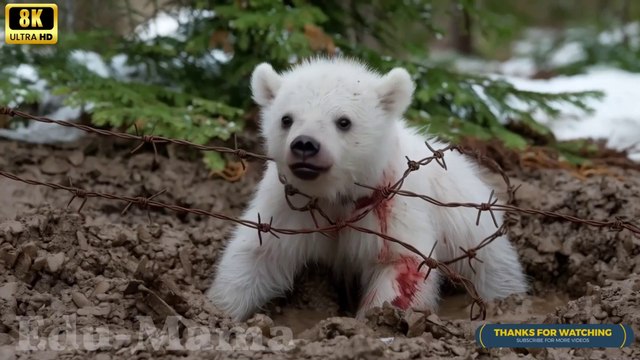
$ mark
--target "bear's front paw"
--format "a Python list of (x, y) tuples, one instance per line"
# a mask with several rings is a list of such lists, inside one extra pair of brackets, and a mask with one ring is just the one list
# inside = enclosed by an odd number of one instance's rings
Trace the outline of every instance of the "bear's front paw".
[(426, 277), (427, 271), (424, 267), (420, 269), (420, 260), (413, 256), (401, 256), (397, 261), (387, 264), (379, 264), (372, 278), (368, 284), (368, 289), (361, 302), (357, 315), (358, 319), (363, 320), (370, 309), (377, 306), (382, 307), (386, 301), (392, 306), (404, 310), (411, 308), (422, 311), (428, 310), (432, 311), (437, 308), (439, 280), (438, 271), (433, 271)]
[(216, 280), (206, 293), (206, 295), (214, 305), (222, 312), (230, 317), (235, 321), (242, 321), (249, 317), (254, 312), (255, 308), (251, 301), (251, 295), (244, 292), (235, 284)]

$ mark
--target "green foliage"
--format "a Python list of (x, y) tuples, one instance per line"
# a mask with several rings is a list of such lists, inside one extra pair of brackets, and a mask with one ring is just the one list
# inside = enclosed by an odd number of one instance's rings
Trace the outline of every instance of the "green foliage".
[(555, 68), (551, 67), (554, 72), (566, 75), (573, 75), (584, 72), (588, 68), (595, 65), (606, 65), (632, 72), (640, 72), (640, 23), (631, 23), (624, 26), (607, 29), (604, 36), (602, 29), (594, 27), (571, 31), (564, 34), (554, 47), (548, 51), (555, 51), (559, 48), (568, 44), (573, 44), (579, 47), (582, 51), (582, 57), (571, 62)]
[[(0, 61), (4, 66), (0, 68), (0, 104), (10, 104), (14, 106), (26, 103), (34, 103), (38, 101), (40, 95), (37, 85), (37, 74), (33, 70), (33, 77), (29, 68), (24, 66), (20, 67), (20, 64), (25, 60), (22, 53), (14, 47), (4, 46), (1, 53)], [(1, 21), (0, 26), (5, 26)], [(8, 67), (13, 63), (14, 67)], [(10, 59), (8, 62), (4, 59)]]
[[(433, 0), (350, 2), (351, 7), (340, 1), (291, 1), (257, 0), (247, 1), (189, 0), (188, 20), (181, 23), (176, 34), (145, 39), (134, 36), (120, 36), (104, 31), (62, 34), (58, 46), (47, 48), (10, 46), (0, 47), (0, 61), (8, 70), (0, 72), (0, 99), (34, 103), (37, 93), (28, 93), (28, 83), (10, 84), (9, 79), (12, 66), (32, 64), (54, 93), (64, 95), (68, 104), (82, 107), (91, 114), (95, 125), (132, 130), (134, 122), (144, 133), (185, 139), (203, 144), (216, 139), (226, 140), (243, 128), (243, 111), (252, 106), (249, 90), (249, 75), (258, 62), (269, 61), (276, 69), (284, 69), (292, 63), (313, 55), (339, 53), (360, 58), (382, 72), (397, 66), (406, 67), (413, 75), (418, 89), (408, 118), (416, 124), (427, 127), (431, 132), (452, 140), (471, 135), (487, 139), (496, 138), (515, 148), (524, 148), (531, 140), (506, 128), (503, 124), (508, 120), (524, 122), (537, 133), (548, 134), (549, 130), (534, 120), (535, 113), (555, 114), (560, 103), (570, 103), (586, 110), (584, 100), (596, 93), (543, 94), (518, 90), (505, 81), (457, 73), (444, 66), (423, 61), (428, 57), (427, 40), (444, 32), (437, 18), (452, 15), (451, 3)], [(495, 8), (480, 6), (478, 2), (462, 0), (458, 6), (472, 17), (485, 37), (502, 37), (515, 25), (511, 18), (500, 16)], [(108, 65), (116, 56), (125, 56), (132, 73), (118, 74), (111, 67), (109, 76), (101, 76), (69, 57), (77, 49), (98, 52)], [(225, 164), (219, 155), (207, 154), (204, 160), (207, 165), (218, 169)]]
[(34, 87), (35, 85), (34, 81), (20, 77), (15, 76), (15, 72), (3, 68), (0, 72), (0, 104), (11, 104), (34, 103), (38, 101), (40, 94)]
[[(37, 68), (40, 78), (48, 84), (46, 88), (55, 95), (63, 95), (67, 105), (81, 108), (92, 115), (92, 122), (98, 126), (123, 129), (131, 132), (136, 131), (146, 134), (151, 134), (184, 139), (200, 144), (205, 144), (214, 139), (228, 140), (234, 132), (242, 129), (242, 110), (223, 103), (181, 91), (179, 87), (161, 86), (150, 82), (121, 80), (114, 77), (102, 77), (76, 61), (63, 48), (52, 54), (29, 53), (28, 48), (23, 48), (25, 58), (30, 60)], [(0, 86), (3, 95), (14, 101), (21, 99), (14, 94), (26, 88), (11, 86), (12, 92), (4, 92)], [(24, 104), (35, 103), (41, 94), (32, 91), (19, 102)], [(219, 154), (208, 155), (208, 164), (216, 164), (219, 170), (224, 164)], [(0, 61), (7, 64), (11, 59), (6, 52), (0, 52)], [(1, 83), (8, 86), (11, 82)]]

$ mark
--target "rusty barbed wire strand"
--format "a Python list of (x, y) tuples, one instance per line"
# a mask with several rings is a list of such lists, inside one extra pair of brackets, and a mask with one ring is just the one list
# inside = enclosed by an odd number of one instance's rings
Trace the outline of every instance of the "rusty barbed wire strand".
[[(455, 145), (451, 145), (439, 150), (435, 150), (425, 141), (426, 146), (434, 155), (417, 161), (413, 161), (407, 157), (407, 169), (395, 185), (382, 188), (374, 187), (356, 183), (356, 185), (375, 191), (373, 197), (379, 199), (372, 209), (382, 201), (396, 195), (419, 198), (436, 206), (450, 208), (462, 207), (478, 209), (476, 225), (478, 225), (482, 212), (489, 212), (495, 226), (497, 230), (478, 243), (475, 247), (467, 249), (459, 248), (464, 254), (443, 262), (448, 265), (467, 258), (471, 269), (475, 273), (471, 260), (475, 259), (482, 262), (477, 256), (477, 252), (499, 237), (507, 234), (509, 225), (506, 218), (499, 227), (493, 211), (497, 211), (538, 215), (565, 220), (573, 223), (602, 228), (608, 227), (610, 231), (620, 231), (627, 229), (640, 238), (640, 227), (632, 223), (626, 218), (616, 217), (612, 220), (590, 220), (550, 211), (522, 208), (512, 205), (515, 201), (515, 194), (519, 188), (512, 185), (509, 177), (499, 164), (494, 160), (485, 156), (476, 150), (468, 149)], [(456, 150), (462, 154), (474, 157), (477, 161), (490, 168), (501, 176), (506, 186), (507, 196), (506, 204), (498, 204), (498, 200), (493, 198), (496, 191), (491, 191), (488, 202), (483, 203), (442, 202), (432, 197), (400, 189), (397, 185), (402, 183), (411, 172), (418, 170), (420, 166), (435, 160), (446, 171), (446, 164), (444, 160), (444, 153), (448, 150)]]
[[(373, 191), (366, 199), (354, 200), (354, 205), (359, 212), (347, 219), (332, 220), (318, 205), (318, 199), (300, 191), (287, 182), (281, 175), (280, 180), (284, 187), (284, 195), (288, 205), (292, 210), (310, 213), (316, 229), (289, 229), (273, 227), (273, 218), (267, 223), (263, 222), (259, 213), (257, 222), (228, 216), (221, 213), (163, 203), (153, 199), (167, 191), (164, 190), (149, 197), (135, 197), (88, 191), (74, 186), (69, 178), (69, 186), (22, 178), (14, 174), (0, 170), (0, 176), (31, 185), (45, 186), (55, 190), (63, 190), (71, 193), (72, 197), (67, 207), (77, 198), (83, 199), (78, 211), (82, 210), (88, 198), (98, 198), (126, 202), (122, 215), (133, 205), (146, 209), (154, 208), (211, 217), (219, 220), (228, 221), (257, 230), (260, 243), (262, 245), (262, 233), (269, 233), (278, 239), (280, 235), (310, 234), (315, 233), (330, 237), (330, 233), (339, 231), (346, 228), (376, 236), (386, 241), (398, 244), (422, 259), (418, 267), (418, 272), (424, 266), (428, 268), (425, 279), (429, 276), (432, 269), (437, 269), (453, 283), (463, 286), (472, 299), (470, 318), (475, 319), (486, 316), (486, 304), (471, 281), (453, 270), (448, 265), (467, 259), (471, 270), (475, 273), (471, 260), (483, 261), (476, 256), (478, 251), (507, 233), (510, 221), (506, 217), (499, 227), (493, 211), (539, 215), (601, 228), (607, 227), (612, 231), (621, 231), (626, 229), (639, 236), (640, 228), (624, 218), (617, 217), (612, 220), (591, 220), (549, 211), (521, 208), (514, 205), (517, 188), (512, 186), (509, 177), (496, 161), (475, 150), (449, 145), (441, 149), (435, 149), (426, 141), (426, 146), (432, 155), (419, 160), (412, 160), (406, 157), (407, 168), (396, 182), (379, 187), (374, 187), (362, 184), (355, 184)], [(432, 257), (435, 246), (427, 257), (412, 245), (381, 232), (356, 225), (383, 202), (391, 199), (395, 196), (401, 196), (418, 198), (434, 205), (447, 208), (464, 207), (478, 210), (475, 224), (479, 224), (481, 213), (488, 211), (497, 229), (494, 233), (486, 237), (474, 247), (469, 249), (460, 248), (462, 255), (446, 261), (439, 261)], [(405, 180), (410, 174), (431, 163), (435, 162), (446, 171), (447, 167), (445, 159), (446, 152), (455, 150), (464, 155), (473, 157), (479, 162), (501, 175), (506, 186), (507, 196), (506, 204), (499, 204), (492, 191), (487, 202), (483, 203), (443, 202), (426, 195), (418, 194), (402, 189)], [(17, 116), (36, 121), (74, 128), (90, 133), (141, 142), (132, 152), (137, 150), (146, 143), (151, 143), (157, 155), (156, 144), (167, 143), (182, 145), (205, 151), (214, 151), (236, 155), (241, 160), (247, 158), (254, 158), (268, 161), (273, 159), (266, 156), (245, 151), (237, 148), (233, 149), (222, 147), (198, 145), (187, 141), (151, 135), (135, 135), (95, 128), (70, 122), (40, 117), (5, 107), (0, 107), (0, 114)], [(308, 200), (304, 206), (295, 206), (289, 198), (298, 194)], [(329, 225), (321, 227), (315, 214), (319, 214)], [(478, 315), (474, 317), (474, 310), (477, 305), (479, 309)]]
[(89, 133), (105, 136), (141, 142), (132, 151), (132, 153), (140, 149), (145, 143), (149, 143), (153, 145), (155, 150), (155, 144), (164, 144), (169, 143), (189, 147), (203, 151), (210, 151), (234, 155), (240, 159), (252, 158), (266, 161), (272, 159), (267, 156), (250, 152), (243, 149), (234, 149), (226, 147), (202, 145), (190, 142), (186, 140), (176, 139), (153, 135), (138, 135), (96, 128), (89, 126), (61, 120), (56, 120), (45, 117), (33, 115), (7, 107), (0, 107), (0, 115), (7, 115), (13, 117), (17, 116), (27, 119), (44, 123), (56, 124), (65, 127), (74, 128)]
[(495, 202), (489, 203), (472, 203), (450, 202), (443, 202), (426, 195), (421, 195), (410, 191), (402, 190), (398, 190), (394, 192), (401, 196), (419, 198), (427, 202), (440, 207), (454, 208), (459, 207), (478, 209), (479, 213), (487, 211), (491, 213), (494, 211), (507, 211), (532, 215), (540, 215), (552, 218), (557, 218), (574, 223), (587, 225), (593, 227), (604, 228), (606, 227), (613, 231), (621, 231), (626, 229), (640, 236), (640, 227), (625, 219), (617, 217), (613, 220), (597, 220), (585, 219), (565, 214), (549, 211), (526, 208), (521, 208), (516, 206), (505, 204), (499, 204)]
[(72, 200), (76, 198), (83, 198), (83, 203), (90, 198), (99, 198), (124, 202), (127, 203), (121, 214), (129, 210), (131, 206), (136, 205), (145, 209), (151, 208), (166, 209), (179, 213), (187, 213), (210, 217), (226, 221), (230, 221), (240, 225), (249, 227), (257, 230), (260, 243), (262, 243), (262, 233), (269, 233), (278, 238), (278, 234), (288, 235), (322, 233), (337, 231), (346, 228), (350, 228), (360, 232), (375, 235), (385, 240), (398, 244), (421, 258), (423, 263), (436, 268), (455, 283), (462, 284), (470, 295), (475, 303), (482, 304), (483, 300), (481, 299), (471, 281), (459, 275), (445, 263), (424, 255), (414, 246), (383, 233), (352, 224), (354, 220), (343, 221), (326, 227), (313, 229), (293, 229), (277, 228), (272, 226), (272, 218), (269, 223), (261, 222), (261, 217), (258, 213), (258, 222), (228, 216), (220, 213), (194, 208), (190, 208), (161, 202), (153, 199), (165, 192), (164, 190), (149, 197), (135, 196), (127, 196), (91, 191), (70, 186), (24, 178), (0, 169), (0, 176), (30, 185), (47, 187), (56, 190), (63, 190), (72, 194)]

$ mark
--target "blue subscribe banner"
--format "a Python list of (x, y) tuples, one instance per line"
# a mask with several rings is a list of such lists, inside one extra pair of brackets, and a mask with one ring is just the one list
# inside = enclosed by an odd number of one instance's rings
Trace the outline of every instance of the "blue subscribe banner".
[(635, 339), (633, 331), (629, 325), (613, 324), (483, 324), (476, 331), (476, 343), (483, 348), (494, 348), (498, 347), (513, 348), (591, 348), (595, 347), (602, 348), (609, 348), (614, 347), (619, 348), (630, 346)]

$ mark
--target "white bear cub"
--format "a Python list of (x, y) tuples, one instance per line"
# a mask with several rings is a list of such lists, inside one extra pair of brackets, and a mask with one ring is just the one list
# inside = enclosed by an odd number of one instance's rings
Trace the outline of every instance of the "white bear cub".
[[(253, 98), (262, 110), (261, 130), (268, 154), (274, 161), (269, 162), (256, 194), (243, 215), (244, 219), (268, 221), (272, 218), (274, 228), (309, 229), (331, 225), (323, 216), (293, 210), (287, 202), (279, 175), (301, 192), (317, 198), (319, 206), (332, 221), (344, 221), (365, 210), (373, 191), (355, 183), (381, 188), (395, 183), (407, 168), (407, 159), (418, 160), (433, 154), (425, 146), (426, 139), (408, 126), (402, 116), (412, 101), (414, 85), (408, 72), (398, 67), (382, 76), (356, 61), (339, 59), (312, 59), (280, 74), (265, 62), (255, 68), (251, 80)], [(405, 248), (376, 236), (347, 228), (327, 235), (318, 233), (274, 236), (263, 232), (261, 246), (256, 229), (238, 225), (220, 260), (214, 282), (206, 294), (216, 306), (236, 320), (246, 319), (272, 298), (281, 295), (293, 285), (295, 275), (308, 263), (326, 263), (342, 276), (358, 276), (363, 287), (357, 317), (362, 319), (368, 309), (387, 302), (401, 309), (436, 310), (441, 275), (434, 269), (425, 281), (427, 266), (418, 269), (421, 259)], [(397, 195), (379, 204), (355, 225), (410, 243), (425, 255), (436, 245), (433, 258), (447, 260), (463, 254), (460, 248), (471, 248), (497, 230), (489, 214), (484, 214), (476, 226), (477, 209), (438, 207), (420, 199)], [(445, 154), (447, 170), (433, 163), (411, 173), (401, 189), (431, 196), (445, 202), (486, 202), (492, 189), (479, 178), (479, 169), (468, 159), (454, 151)], [(516, 251), (504, 235), (477, 253), (482, 262), (473, 261), (474, 273), (466, 260), (452, 264), (453, 269), (472, 280), (483, 299), (501, 298), (513, 293), (527, 292), (527, 285)], [(309, 200), (298, 194), (290, 197), (295, 206), (303, 206)], [(430, 139), (433, 148), (444, 148), (443, 143)], [(495, 212), (498, 223), (502, 222), (501, 213)]]

